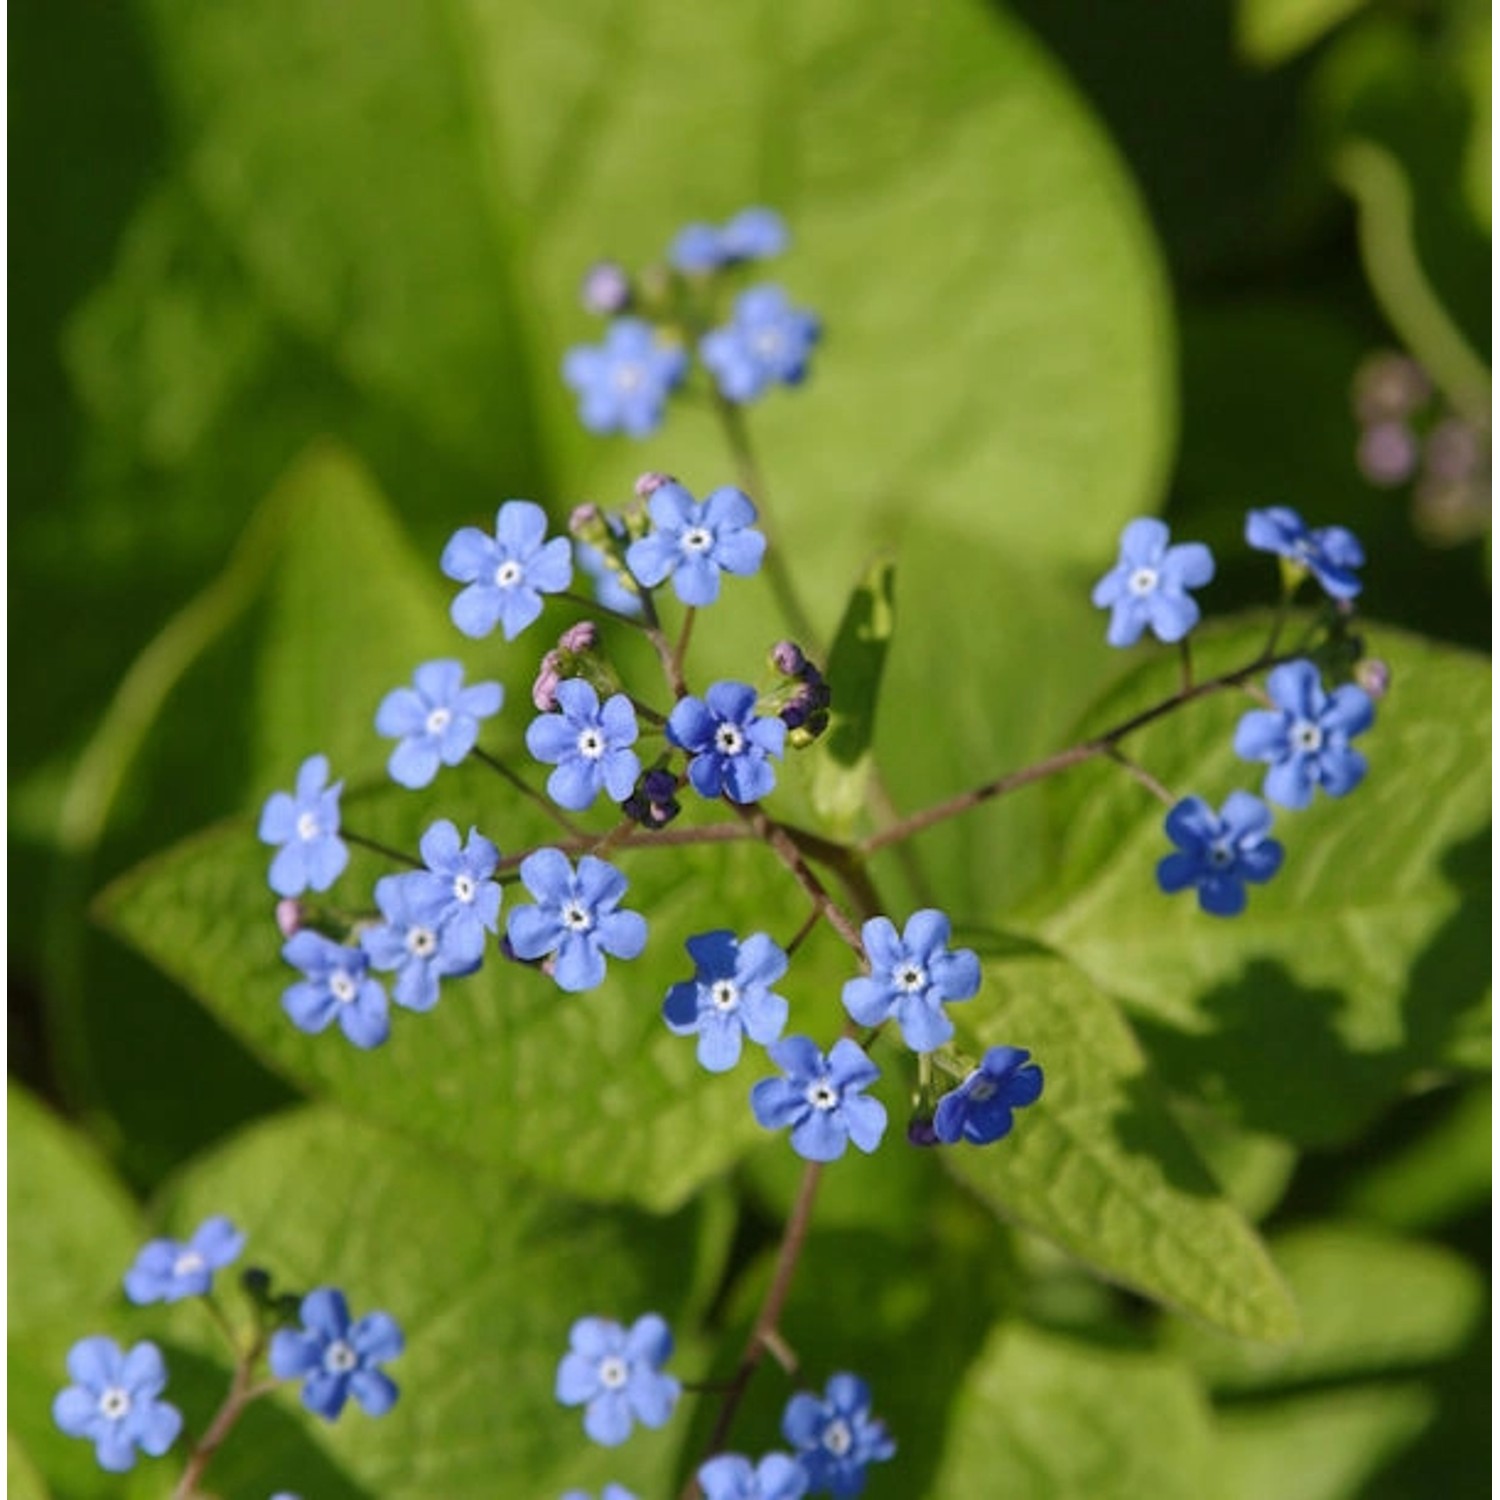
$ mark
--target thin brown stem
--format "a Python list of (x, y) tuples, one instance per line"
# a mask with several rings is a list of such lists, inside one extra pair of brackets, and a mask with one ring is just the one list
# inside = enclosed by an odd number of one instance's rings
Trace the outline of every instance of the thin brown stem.
[(859, 929), (829, 893), (807, 863), (789, 830), (773, 820), (756, 804), (734, 807), (739, 816), (748, 823), (755, 835), (770, 847), (834, 929), (864, 964), (865, 954)]
[(339, 836), (347, 842), (367, 849), (395, 862), (417, 869), (425, 868), (421, 860), (374, 839), (351, 830), (346, 827), (340, 827)]
[(190, 1455), (179, 1480), (172, 1493), (172, 1500), (191, 1500), (199, 1494), (198, 1486), (213, 1457), (228, 1437), (249, 1405), (275, 1388), (276, 1380), (267, 1380), (253, 1385), (251, 1377), (253, 1365), (259, 1355), (261, 1347), (259, 1341), (236, 1367), (228, 1394)]
[(1110, 759), (1120, 766), (1139, 784), (1169, 807), (1174, 805), (1178, 799), (1156, 778), (1141, 765), (1128, 757), (1115, 746), (1107, 752)]

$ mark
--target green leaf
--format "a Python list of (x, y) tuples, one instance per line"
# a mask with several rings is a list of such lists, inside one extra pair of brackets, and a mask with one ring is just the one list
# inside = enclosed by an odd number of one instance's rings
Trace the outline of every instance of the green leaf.
[(961, 1038), (974, 1055), (995, 1044), (1028, 1047), (1047, 1080), (1039, 1103), (1018, 1113), (1012, 1135), (989, 1147), (960, 1146), (943, 1154), (951, 1170), (999, 1214), (1040, 1233), (1109, 1278), (1243, 1337), (1282, 1342), (1298, 1329), (1294, 1308), (1260, 1240), (1237, 1210), (1226, 1200), (1176, 1124), (1138, 1046), (1112, 1001), (1065, 962), (1044, 958), (987, 964), (975, 1016), (956, 1012)]
[(934, 1500), (969, 1500), (978, 1495), (1003, 1495), (1009, 1500), (1138, 1500), (1142, 1496), (1195, 1500), (1214, 1489), (1212, 1430), (1208, 1408), (1189, 1372), (1179, 1364), (1158, 1357), (1075, 1343), (1014, 1324), (997, 1328), (958, 1388), (938, 1478), (926, 1493)]
[(1238, 48), (1245, 58), (1254, 64), (1269, 67), (1288, 61), (1363, 7), (1367, 0), (1238, 0), (1235, 17)]
[(8, 1433), (6, 1494), (13, 1500), (49, 1500), (49, 1491), (43, 1479), (13, 1433)]
[[(1156, 888), (1155, 864), (1168, 851), (1160, 806), (1113, 766), (1084, 766), (1056, 782), (1051, 811), (1062, 854), (1045, 900), (1008, 919), (1055, 946), (1126, 1005), (1154, 1060), (1172, 1086), (1210, 1101), (1245, 1128), (1310, 1144), (1344, 1138), (1372, 1116), (1420, 1070), (1435, 1065), (1487, 991), (1489, 943), (1489, 667), (1481, 658), (1371, 624), (1364, 632), (1370, 653), (1389, 662), (1394, 684), (1363, 744), (1371, 767), (1365, 783), (1344, 800), (1321, 799), (1305, 813), (1280, 813), (1275, 826), (1287, 857), (1275, 880), (1252, 890), (1247, 914), (1225, 921), (1200, 913), (1190, 893), (1169, 899)], [(1124, 747), (1177, 795), (1200, 794), (1216, 805), (1235, 785), (1259, 788), (1260, 768), (1235, 759), (1231, 737), (1246, 700), (1221, 692), (1132, 736)], [(1176, 665), (1160, 657), (1137, 669), (1090, 711), (1089, 727), (1101, 728), (1176, 690)], [(1201, 678), (1255, 658), (1265, 627), (1246, 622), (1205, 636), (1196, 648)]]

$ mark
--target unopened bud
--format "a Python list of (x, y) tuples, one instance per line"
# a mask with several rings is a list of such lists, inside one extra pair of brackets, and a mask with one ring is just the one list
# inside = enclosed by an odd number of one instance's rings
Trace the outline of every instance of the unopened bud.
[(1354, 677), (1357, 684), (1367, 692), (1372, 699), (1379, 700), (1386, 696), (1390, 688), (1391, 674), (1389, 665), (1383, 660), (1376, 658), (1365, 658), (1355, 665)]
[(304, 912), (301, 902), (294, 898), (285, 898), (277, 902), (275, 909), (275, 919), (282, 936), (289, 939), (303, 927)]
[(585, 275), (580, 290), (581, 301), (586, 311), (605, 316), (621, 313), (629, 306), (631, 299), (631, 285), (628, 273), (617, 262), (601, 261), (592, 266)]
[(634, 485), (634, 492), (637, 498), (644, 500), (649, 498), (655, 491), (667, 484), (677, 483), (673, 476), (657, 471), (647, 471), (638, 477)]
[(800, 677), (807, 665), (806, 657), (802, 650), (794, 641), (783, 640), (776, 643), (771, 650), (770, 656), (771, 666), (784, 677)]
[(907, 1128), (907, 1139), (910, 1145), (920, 1147), (932, 1147), (941, 1144), (937, 1135), (931, 1118), (918, 1116), (911, 1119)]
[(605, 519), (599, 506), (591, 502), (584, 502), (574, 507), (569, 515), (568, 526), (570, 533), (581, 540), (595, 544), (595, 538), (606, 531)]
[(1419, 447), (1416, 437), (1402, 420), (1386, 420), (1365, 428), (1358, 443), (1356, 457), (1361, 472), (1373, 484), (1384, 487), (1392, 487), (1406, 483), (1415, 472), (1419, 456)]
[(559, 637), (557, 645), (559, 650), (575, 654), (579, 654), (592, 650), (598, 641), (598, 630), (593, 622), (585, 620), (578, 622), (569, 628)]
[(561, 680), (559, 668), (561, 664), (556, 651), (548, 651), (543, 657), (531, 691), (532, 701), (540, 713), (552, 712), (556, 706), (556, 693)]

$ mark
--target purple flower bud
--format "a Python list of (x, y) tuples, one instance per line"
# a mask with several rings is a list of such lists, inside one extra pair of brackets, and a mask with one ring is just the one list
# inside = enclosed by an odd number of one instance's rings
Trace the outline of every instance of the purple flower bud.
[(799, 677), (807, 666), (806, 656), (796, 643), (789, 640), (782, 640), (773, 647), (770, 654), (771, 664), (776, 671), (785, 677)]
[(1480, 467), (1483, 456), (1481, 433), (1461, 419), (1451, 416), (1438, 423), (1428, 435), (1424, 455), (1424, 468), (1427, 475), (1441, 481), (1459, 483), (1469, 480)]
[(1357, 463), (1362, 473), (1371, 483), (1384, 487), (1398, 486), (1409, 480), (1416, 469), (1419, 449), (1416, 437), (1403, 421), (1390, 418), (1363, 429), (1357, 447)]
[(282, 936), (289, 939), (301, 929), (304, 914), (301, 902), (294, 898), (284, 898), (277, 902), (275, 910), (275, 919)]
[(814, 710), (814, 706), (808, 693), (803, 689), (794, 694), (780, 709), (779, 716), (788, 729), (796, 729), (803, 726)]
[(932, 1147), (940, 1144), (931, 1119), (918, 1116), (912, 1119), (907, 1126), (907, 1139), (910, 1145), (920, 1147)]
[(1419, 364), (1406, 355), (1387, 351), (1374, 354), (1363, 361), (1354, 378), (1353, 403), (1356, 416), (1364, 425), (1407, 417), (1427, 401), (1431, 392), (1430, 382)]
[(585, 275), (580, 290), (581, 301), (586, 311), (605, 316), (621, 313), (629, 306), (631, 299), (631, 286), (628, 274), (617, 262), (601, 261), (592, 266)]
[(603, 515), (598, 505), (591, 502), (585, 502), (574, 507), (569, 516), (568, 529), (574, 536), (585, 537), (588, 532), (595, 531), (603, 521)]
[(657, 471), (647, 471), (638, 477), (634, 485), (634, 493), (640, 500), (648, 499), (653, 493), (664, 485), (676, 482), (673, 476)]
[(562, 679), (559, 670), (561, 664), (556, 651), (548, 651), (543, 657), (531, 691), (532, 701), (539, 712), (548, 713), (555, 709), (557, 704), (556, 691)]
[(1388, 694), (1391, 678), (1391, 672), (1388, 664), (1383, 660), (1376, 658), (1365, 658), (1355, 665), (1354, 674), (1356, 682), (1372, 699), (1379, 700)]
[(673, 772), (658, 768), (647, 771), (641, 782), (641, 791), (650, 802), (665, 803), (673, 799), (678, 788), (678, 780)]
[(598, 629), (591, 621), (580, 621), (566, 630), (558, 639), (559, 650), (577, 654), (589, 651), (598, 643)]

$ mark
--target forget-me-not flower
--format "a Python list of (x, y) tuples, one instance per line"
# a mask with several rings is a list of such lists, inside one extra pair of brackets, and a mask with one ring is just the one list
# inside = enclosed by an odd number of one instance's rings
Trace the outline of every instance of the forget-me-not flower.
[(594, 598), (604, 607), (632, 618), (641, 615), (644, 607), (640, 595), (608, 561), (600, 549), (585, 541), (574, 540), (575, 555), (578, 565), (592, 582)]
[(679, 271), (700, 274), (713, 271), (728, 265), (773, 257), (787, 248), (788, 236), (782, 216), (770, 208), (756, 206), (741, 210), (720, 228), (700, 222), (686, 225), (674, 239), (668, 255), (670, 263)]
[(368, 973), (369, 955), (362, 948), (344, 946), (309, 928), (297, 931), (282, 948), (282, 958), (302, 971), (305, 978), (287, 988), (282, 997), (283, 1010), (299, 1029), (310, 1034), (319, 1034), (336, 1021), (344, 1035), (357, 1046), (368, 1049), (381, 1045), (389, 1035), (388, 999), (384, 987)]
[(342, 781), (328, 785), (329, 763), (326, 756), (319, 754), (307, 758), (299, 768), (294, 793), (275, 792), (265, 801), (257, 833), (262, 842), (281, 845), (270, 866), (268, 879), (272, 890), (282, 897), (298, 896), (308, 889), (321, 892), (330, 888), (348, 864), (348, 848), (339, 836), (340, 818), (339, 801), (343, 787)]
[(678, 1035), (698, 1034), (697, 1059), (710, 1072), (724, 1072), (738, 1063), (744, 1035), (765, 1046), (780, 1037), (788, 1016), (788, 1002), (769, 988), (788, 970), (787, 954), (765, 933), (756, 933), (740, 942), (730, 930), (716, 930), (689, 937), (685, 945), (697, 968), (693, 979), (672, 985), (663, 1004), (663, 1016), (670, 1029)]
[(433, 909), (426, 871), (384, 876), (375, 883), (375, 899), (385, 922), (361, 931), (360, 941), (376, 970), (396, 972), (392, 998), (403, 1007), (420, 1012), (432, 1009), (439, 999), (439, 979), (472, 974), (480, 965), (482, 954), (476, 954), (462, 934), (442, 925)]
[(1160, 860), (1157, 870), (1158, 883), (1164, 892), (1173, 893), (1195, 886), (1200, 906), (1206, 912), (1224, 917), (1237, 914), (1246, 907), (1246, 883), (1262, 883), (1270, 879), (1282, 865), (1283, 849), (1279, 842), (1268, 836), (1273, 816), (1260, 798), (1238, 789), (1230, 794), (1218, 815), (1203, 799), (1192, 795), (1177, 802), (1166, 815), (1165, 830), (1178, 849)]
[(427, 916), (430, 925), (442, 934), (444, 950), (458, 962), (478, 964), (482, 958), (486, 933), (497, 933), (503, 890), (493, 876), (501, 857), (494, 843), (471, 827), (466, 848), (461, 844), (457, 827), (447, 818), (434, 822), (423, 834), (418, 848), (427, 870), (408, 876), (415, 906)]
[(1249, 511), (1244, 534), (1251, 547), (1280, 556), (1310, 572), (1329, 596), (1337, 600), (1350, 600), (1361, 592), (1362, 582), (1354, 570), (1364, 565), (1365, 556), (1358, 539), (1343, 526), (1334, 526), (1312, 529), (1305, 524), (1298, 512), (1289, 507), (1278, 506)]
[(804, 380), (812, 351), (821, 333), (820, 321), (812, 314), (792, 306), (782, 288), (769, 284), (752, 287), (737, 297), (730, 322), (707, 333), (699, 342), (699, 355), (714, 377), (720, 394), (729, 401), (743, 403), (756, 399), (774, 381), (793, 386)]
[(775, 771), (768, 758), (782, 756), (787, 730), (781, 718), (756, 715), (757, 694), (753, 688), (737, 681), (713, 683), (703, 700), (688, 695), (677, 702), (668, 719), (665, 732), (669, 742), (689, 752), (688, 777), (696, 792), (709, 799), (722, 793), (732, 801), (743, 804), (758, 800), (775, 788)]
[(98, 1465), (111, 1472), (126, 1472), (134, 1466), (137, 1449), (152, 1457), (161, 1457), (172, 1446), (182, 1427), (182, 1416), (175, 1406), (159, 1399), (168, 1375), (158, 1347), (147, 1340), (136, 1344), (126, 1353), (110, 1338), (95, 1335), (74, 1343), (67, 1356), (67, 1371), (73, 1382), (56, 1395), (52, 1409), (55, 1424), (67, 1435), (93, 1440)]
[(350, 1396), (371, 1416), (385, 1415), (397, 1401), (398, 1387), (379, 1366), (403, 1353), (405, 1336), (387, 1312), (371, 1312), (352, 1323), (344, 1294), (335, 1287), (321, 1287), (305, 1296), (300, 1307), (302, 1330), (280, 1329), (273, 1334), (268, 1354), (271, 1372), (280, 1379), (305, 1378), (300, 1397), (306, 1409), (330, 1421), (337, 1418)]
[(391, 779), (412, 790), (424, 787), (432, 782), (440, 765), (455, 766), (465, 758), (478, 740), (479, 720), (497, 713), (503, 704), (503, 687), (494, 681), (463, 686), (464, 671), (460, 662), (446, 659), (424, 663), (415, 669), (413, 687), (398, 687), (385, 696), (376, 713), (375, 728), (381, 735), (399, 740), (388, 761)]
[(828, 1380), (823, 1398), (802, 1391), (793, 1396), (783, 1412), (782, 1435), (791, 1443), (808, 1476), (812, 1491), (845, 1498), (860, 1495), (865, 1487), (867, 1465), (892, 1458), (897, 1450), (882, 1421), (871, 1416), (872, 1397), (867, 1382), (851, 1373), (837, 1373)]
[(606, 971), (605, 955), (627, 960), (640, 956), (647, 938), (647, 921), (637, 912), (617, 909), (627, 887), (626, 877), (605, 861), (591, 855), (581, 855), (576, 872), (562, 852), (546, 847), (528, 856), (520, 865), (520, 878), (538, 904), (513, 908), (507, 918), (507, 935), (512, 949), (521, 959), (534, 960), (555, 953), (553, 979), (563, 991), (578, 992), (593, 988), (603, 981)]
[(615, 693), (602, 704), (594, 687), (579, 677), (560, 681), (553, 692), (558, 711), (539, 715), (528, 726), (525, 737), (528, 750), (536, 760), (555, 766), (547, 781), (548, 794), (560, 807), (579, 812), (589, 807), (602, 790), (615, 802), (623, 802), (631, 793), (641, 770), (639, 758), (632, 748), (639, 734), (634, 708), (625, 693)]
[(697, 1479), (705, 1500), (801, 1500), (808, 1492), (809, 1479), (806, 1471), (799, 1461), (784, 1453), (773, 1452), (764, 1456), (753, 1466), (748, 1458), (738, 1454), (720, 1454), (706, 1461), (698, 1470)]
[(721, 572), (748, 577), (759, 569), (766, 547), (765, 536), (753, 528), (758, 514), (750, 498), (737, 488), (724, 487), (714, 491), (700, 504), (683, 485), (672, 481), (655, 488), (648, 503), (654, 530), (629, 545), (625, 559), (634, 577), (651, 589), (671, 577), (675, 592), (685, 604), (704, 607), (718, 600)]
[[(636, 1496), (619, 1484), (608, 1483), (600, 1493), (599, 1500), (639, 1500)], [(595, 1500), (588, 1492), (574, 1489), (564, 1493), (560, 1500)]]
[(538, 618), (543, 608), (541, 594), (565, 591), (573, 579), (571, 546), (569, 537), (546, 538), (547, 516), (540, 506), (526, 500), (508, 500), (498, 507), (494, 537), (474, 527), (463, 527), (447, 542), (440, 564), (444, 576), (467, 585), (452, 601), (449, 614), (461, 632), (476, 639), (490, 635), (498, 624), (509, 641)]
[(979, 961), (972, 949), (949, 951), (950, 921), (941, 911), (926, 909), (913, 913), (899, 937), (892, 921), (882, 915), (866, 921), (862, 929), (862, 938), (871, 967), (870, 974), (846, 981), (841, 998), (849, 1014), (862, 1025), (875, 1026), (894, 1015), (907, 1045), (917, 1052), (928, 1052), (952, 1038), (955, 1029), (943, 1009), (945, 1003), (970, 999), (978, 992), (981, 976)]
[(214, 1272), (233, 1262), (243, 1250), (245, 1237), (226, 1216), (213, 1216), (200, 1225), (186, 1242), (165, 1238), (153, 1239), (142, 1248), (124, 1279), (124, 1290), (130, 1301), (140, 1306), (157, 1302), (174, 1302), (187, 1297), (204, 1295), (211, 1289)]
[(885, 1106), (862, 1091), (880, 1076), (878, 1068), (853, 1039), (840, 1038), (826, 1055), (806, 1036), (790, 1036), (770, 1045), (768, 1052), (785, 1077), (761, 1080), (751, 1088), (751, 1106), (757, 1122), (769, 1130), (790, 1126), (792, 1148), (807, 1160), (825, 1162), (842, 1157), (849, 1141), (866, 1154), (875, 1150), (885, 1130), (887, 1116)]
[(620, 317), (610, 325), (601, 346), (576, 346), (567, 352), (563, 365), (564, 379), (579, 397), (579, 419), (588, 430), (597, 434), (623, 432), (634, 438), (645, 438), (659, 427), (668, 395), (683, 381), (688, 369), (688, 354), (680, 346), (662, 341), (650, 323), (633, 317)]
[(626, 1440), (636, 1420), (651, 1429), (663, 1426), (669, 1419), (681, 1392), (680, 1382), (660, 1369), (673, 1351), (673, 1337), (664, 1319), (652, 1312), (637, 1319), (628, 1331), (616, 1322), (596, 1316), (575, 1320), (570, 1331), (570, 1349), (558, 1366), (555, 1385), (556, 1399), (565, 1406), (584, 1405), (584, 1429), (591, 1440), (612, 1447)]
[(1094, 606), (1112, 610), (1106, 638), (1111, 646), (1126, 647), (1135, 643), (1147, 628), (1162, 642), (1173, 643), (1183, 639), (1200, 619), (1200, 606), (1187, 590), (1205, 586), (1214, 577), (1215, 565), (1208, 547), (1196, 542), (1170, 545), (1170, 529), (1158, 518), (1148, 517), (1131, 520), (1121, 534), (1119, 560), (1096, 584), (1091, 595)]
[(1044, 1079), (1040, 1066), (1030, 1062), (1029, 1050), (998, 1045), (987, 1050), (981, 1063), (954, 1089), (940, 1098), (933, 1119), (933, 1132), (938, 1140), (949, 1145), (962, 1139), (979, 1146), (999, 1140), (1011, 1131), (1014, 1110), (1034, 1103), (1042, 1093)]

